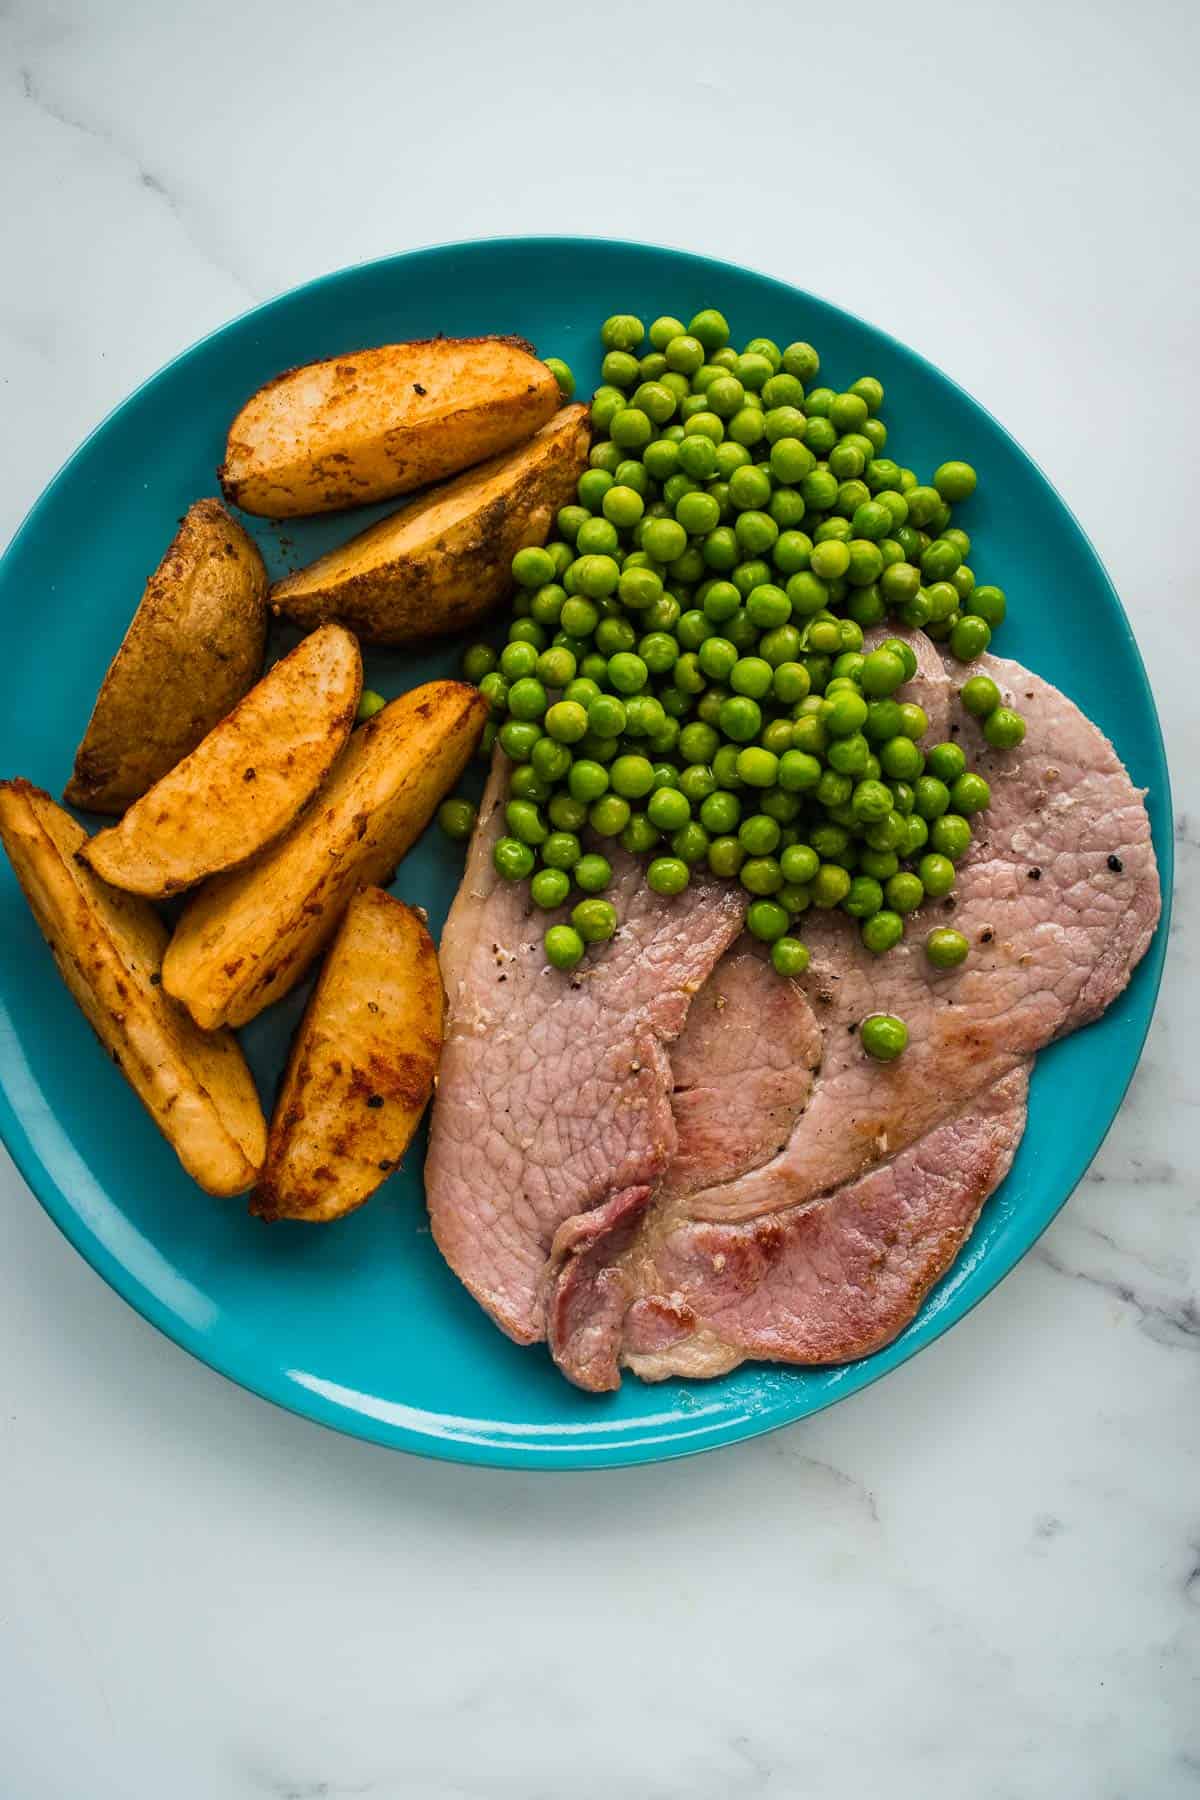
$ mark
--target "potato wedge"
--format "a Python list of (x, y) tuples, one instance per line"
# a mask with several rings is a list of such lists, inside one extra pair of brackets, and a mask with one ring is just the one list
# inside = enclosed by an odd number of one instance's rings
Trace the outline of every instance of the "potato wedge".
[(183, 913), (163, 962), (163, 984), (203, 1029), (247, 1022), (296, 983), (333, 934), (350, 899), (359, 888), (383, 881), (426, 825), (441, 799), (459, 776), (479, 737), (488, 712), (486, 700), (472, 686), (452, 681), (434, 681), (397, 698), (357, 730), (315, 802), (282, 839), (242, 869), (215, 878), (192, 896)]
[(551, 417), (561, 401), (556, 379), (524, 340), (510, 336), (467, 339), (438, 338), (366, 349), (293, 369), (275, 378), (247, 401), (229, 429), (225, 461), (219, 472), (225, 496), (246, 511), (277, 518), (318, 513), (391, 498), (446, 477), (527, 438)]
[(444, 996), (436, 952), (428, 930), (413, 910), (375, 886), (361, 890), (349, 904), (291, 1047), (287, 1070), (270, 1128), (266, 1164), (249, 1210), (267, 1219), (289, 1218), (322, 1224), (347, 1214), (365, 1202), (400, 1162), (431, 1095), (443, 1041)]
[(19, 779), (0, 783), (0, 838), (63, 978), (77, 1003), (193, 1179), (212, 1194), (230, 1197), (253, 1185), (266, 1155), (266, 1124), (251, 1074), (232, 1033), (204, 1034), (158, 984), (167, 931), (149, 904), (105, 886), (77, 857), (87, 834), (46, 793)]
[(128, 810), (120, 822), (86, 841), (79, 854), (107, 883), (151, 898), (166, 898), (214, 874), (241, 865), (281, 835), (316, 792), (348, 740), (355, 718), (362, 682), (361, 654), (354, 636), (332, 624), (313, 633), (278, 663), (201, 743)]
[(559, 508), (571, 500), (579, 474), (586, 468), (590, 436), (586, 407), (564, 408), (526, 444), (461, 476), (273, 586), (271, 608), (307, 626), (336, 616), (370, 643), (398, 645), (473, 625), (512, 590), (511, 561), (518, 548), (545, 542)]
[(95, 812), (119, 814), (196, 747), (209, 730), (232, 709), (259, 677), (265, 645), (267, 574), (258, 548), (216, 499), (204, 499), (190, 507), (177, 534), (147, 586), (122, 643), (103, 681), (64, 796), (66, 802)]

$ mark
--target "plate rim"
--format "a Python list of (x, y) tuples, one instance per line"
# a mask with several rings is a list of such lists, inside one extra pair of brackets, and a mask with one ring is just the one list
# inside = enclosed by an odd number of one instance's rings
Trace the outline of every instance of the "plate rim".
[[(570, 1472), (654, 1464), (728, 1448), (812, 1416), (869, 1387), (936, 1341), (990, 1296), (1037, 1244), (1079, 1185), (1113, 1127), (1140, 1062), (1161, 991), (1173, 908), (1175, 819), (1169, 762), (1155, 695), (1124, 604), (1090, 536), (1044, 468), (992, 412), (930, 358), (854, 309), (757, 267), (669, 244), (601, 235), (533, 233), (475, 237), (438, 242), (340, 266), (278, 291), (218, 324), (181, 348), (112, 405), (64, 459), (31, 504), (0, 555), (0, 571), (33, 531), (75, 465), (121, 413), (199, 351), (286, 301), (354, 277), (462, 252), (616, 250), (672, 256), (722, 275), (751, 276), (787, 290), (799, 303), (812, 302), (869, 331), (965, 400), (1041, 479), (1089, 554), (1109, 596), (1151, 723), (1161, 782), (1164, 842), (1156, 846), (1162, 893), (1161, 917), (1139, 970), (1142, 983), (1150, 982), (1145, 1016), (1124, 1083), (1101, 1135), (1034, 1235), (1019, 1250), (997, 1254), (982, 1290), (964, 1300), (960, 1296), (867, 1358), (841, 1366), (843, 1382), (802, 1407), (781, 1399), (741, 1417), (722, 1416), (710, 1432), (683, 1437), (645, 1436), (617, 1423), (609, 1445), (592, 1435), (583, 1442), (561, 1444), (576, 1428), (551, 1428), (540, 1445), (525, 1426), (513, 1428), (512, 1441), (439, 1434), (392, 1422), (329, 1400), (315, 1389), (276, 1373), (250, 1373), (215, 1340), (174, 1312), (91, 1232), (38, 1153), (6, 1086), (0, 1086), (0, 1136), (22, 1178), (43, 1210), (88, 1266), (144, 1320), (183, 1351), (245, 1391), (312, 1423), (393, 1450), (460, 1465)], [(0, 994), (0, 1051), (6, 1040), (19, 1041), (4, 999)], [(688, 1393), (700, 1395), (705, 1390), (689, 1383)]]

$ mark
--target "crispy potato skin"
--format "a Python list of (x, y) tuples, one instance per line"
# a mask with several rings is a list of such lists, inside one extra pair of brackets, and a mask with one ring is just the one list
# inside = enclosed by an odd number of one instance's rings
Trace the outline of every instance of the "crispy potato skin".
[(523, 339), (497, 336), (468, 339), (436, 338), (361, 350), (289, 370), (262, 387), (247, 401), (231, 425), (220, 480), (226, 497), (247, 512), (278, 518), (318, 513), (388, 499), (446, 477), (527, 438), (551, 417), (561, 399), (555, 378)]
[(250, 1072), (232, 1033), (203, 1034), (158, 984), (167, 931), (149, 904), (107, 887), (78, 858), (86, 836), (81, 827), (45, 793), (20, 779), (0, 783), (0, 836), (38, 924), (73, 997), (189, 1173), (208, 1192), (225, 1197), (245, 1191), (257, 1178), (266, 1152), (266, 1124)]
[(86, 841), (79, 854), (109, 884), (153, 898), (166, 898), (213, 874), (241, 865), (281, 835), (313, 796), (345, 746), (354, 723), (362, 682), (361, 657), (356, 639), (338, 625), (326, 625), (280, 660), (198, 747), (129, 808), (120, 822)]
[(270, 594), (272, 609), (308, 626), (337, 617), (370, 644), (399, 645), (462, 629), (478, 621), (512, 591), (511, 560), (517, 549), (546, 541), (559, 508), (571, 500), (579, 474), (586, 468), (590, 438), (587, 408), (565, 407), (528, 443), (461, 476), (276, 584)]
[(282, 839), (245, 867), (207, 882), (188, 902), (163, 961), (163, 984), (203, 1029), (244, 1023), (289, 991), (328, 942), (356, 890), (385, 880), (428, 822), (440, 800), (458, 778), (480, 736), (489, 708), (477, 689), (455, 681), (433, 681), (393, 701), (358, 730), (311, 807)]
[(350, 903), (293, 1042), (285, 1079), (270, 1128), (265, 1168), (249, 1209), (263, 1218), (325, 1223), (362, 1205), (400, 1163), (432, 1092), (443, 1041), (444, 997), (435, 947), (418, 914), (377, 887), (362, 889)]
[(119, 814), (187, 755), (258, 679), (265, 645), (267, 574), (258, 548), (215, 498), (194, 503), (146, 588), (123, 641), (103, 681), (64, 796), (66, 802), (95, 812)]

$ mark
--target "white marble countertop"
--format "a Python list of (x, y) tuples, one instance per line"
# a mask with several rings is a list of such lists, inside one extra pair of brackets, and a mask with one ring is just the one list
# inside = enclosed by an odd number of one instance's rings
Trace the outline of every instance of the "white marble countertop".
[(516, 1475), (422, 1463), (328, 1434), (240, 1392), (152, 1332), (68, 1249), (4, 1160), (0, 1199), (0, 1790), (7, 1800), (400, 1800), (577, 1800), (964, 1794), (975, 1800), (1138, 1800), (1200, 1793), (1200, 1184), (1196, 1177), (1200, 776), (1196, 586), (1197, 10), (1176, 0), (1086, 4), (788, 6), (607, 7), (263, 3), (222, 11), (187, 0), (11, 0), (0, 11), (2, 540), (81, 436), (140, 379), (191, 340), (256, 300), (334, 266), (445, 238), (537, 229), (658, 238), (768, 268), (864, 312), (937, 359), (997, 413), (1052, 475), (1094, 539), (1128, 606), (1158, 694), (1173, 763), (1180, 868), (1173, 948), (1155, 1026), (1129, 1099), (1089, 1177), (1034, 1254), (953, 1333), (888, 1380), (806, 1425), (688, 1464), (588, 1476)]

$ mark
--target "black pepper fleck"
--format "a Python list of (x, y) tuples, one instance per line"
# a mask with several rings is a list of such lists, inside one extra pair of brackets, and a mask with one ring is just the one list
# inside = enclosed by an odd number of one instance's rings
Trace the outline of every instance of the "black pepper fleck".
[(376, 1094), (369, 1096), (366, 1102), (369, 1109), (381, 1109), (384, 1103), (383, 1096)]
[(986, 928), (980, 935), (980, 943), (990, 943), (994, 937), (994, 931), (990, 928)]
[(418, 382), (413, 382), (413, 391), (419, 396), (425, 397), (427, 391), (425, 387)]
[(1027, 877), (1034, 881), (1040, 881), (1042, 872), (1040, 867), (1032, 867), (1027, 872)]
[(1121, 858), (1115, 854), (1110, 854), (1107, 859), (1107, 865), (1110, 871), (1115, 873), (1119, 873), (1123, 871), (1123, 863)]
[(156, 971), (149, 974), (150, 985), (156, 987), (160, 985), (162, 978), (160, 973)]

